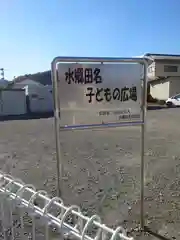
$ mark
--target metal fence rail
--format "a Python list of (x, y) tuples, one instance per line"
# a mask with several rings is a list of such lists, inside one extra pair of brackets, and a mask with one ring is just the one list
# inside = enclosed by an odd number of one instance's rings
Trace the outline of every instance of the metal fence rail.
[(98, 215), (94, 215), (90, 218), (82, 214), (80, 208), (74, 205), (68, 207), (64, 205), (63, 200), (57, 197), (51, 198), (48, 197), (46, 192), (42, 190), (37, 191), (33, 185), (25, 184), (20, 180), (16, 179), (9, 175), (0, 172), (0, 239), (10, 240), (11, 239), (35, 239), (42, 240), (40, 239), (52, 240), (68, 238), (69, 239), (92, 240), (116, 240), (114, 239), (123, 240), (133, 240), (133, 238), (127, 236), (126, 231), (121, 227), (119, 227), (114, 230), (101, 223), (101, 219)]

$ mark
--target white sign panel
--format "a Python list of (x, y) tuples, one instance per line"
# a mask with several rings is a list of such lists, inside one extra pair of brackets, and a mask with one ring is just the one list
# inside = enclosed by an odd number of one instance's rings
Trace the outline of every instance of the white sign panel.
[(142, 65), (138, 63), (102, 64), (92, 64), (58, 63), (58, 92), (60, 99), (60, 107), (61, 119), (60, 121), (61, 127), (78, 127), (99, 125), (106, 124), (112, 125), (114, 124), (119, 125), (124, 124), (141, 122), (141, 106), (142, 92), (141, 85)]

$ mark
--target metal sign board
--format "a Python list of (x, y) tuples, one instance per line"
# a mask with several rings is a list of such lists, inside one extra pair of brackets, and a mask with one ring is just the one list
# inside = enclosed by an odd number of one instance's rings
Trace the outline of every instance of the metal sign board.
[(78, 57), (55, 57), (51, 64), (54, 104), (54, 112), (55, 134), (56, 143), (57, 165), (57, 186), (58, 196), (62, 195), (63, 158), (61, 157), (60, 134), (60, 130), (92, 128), (97, 127), (115, 127), (127, 125), (137, 125), (141, 126), (141, 207), (140, 211), (141, 215), (141, 226), (144, 230), (144, 172), (145, 138), (147, 95), (147, 70), (148, 64), (145, 58), (100, 58)]
[(123, 124), (136, 124), (142, 122), (141, 110), (142, 102), (142, 85), (141, 87), (142, 64), (136, 63), (128, 63), (124, 64), (120, 63), (106, 64), (100, 64), (59, 63), (58, 66), (58, 90), (60, 98), (60, 111), (61, 117), (60, 126), (63, 128), (69, 128), (90, 127), (103, 125), (112, 126), (112, 125), (117, 126)]

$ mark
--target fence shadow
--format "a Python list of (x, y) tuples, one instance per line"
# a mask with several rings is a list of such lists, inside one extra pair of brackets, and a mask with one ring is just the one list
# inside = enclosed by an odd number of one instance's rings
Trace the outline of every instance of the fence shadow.
[(165, 105), (158, 105), (152, 104), (148, 104), (147, 109), (148, 110), (156, 110), (167, 109), (169, 108)]
[(144, 228), (144, 232), (146, 232), (155, 237), (158, 239), (163, 240), (172, 240), (159, 234), (155, 232), (146, 226)]

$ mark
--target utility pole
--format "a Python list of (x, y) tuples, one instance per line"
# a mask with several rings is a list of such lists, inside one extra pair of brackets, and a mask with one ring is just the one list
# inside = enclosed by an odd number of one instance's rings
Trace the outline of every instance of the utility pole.
[(4, 80), (4, 68), (0, 68), (0, 75), (1, 75), (0, 79), (3, 80)]

